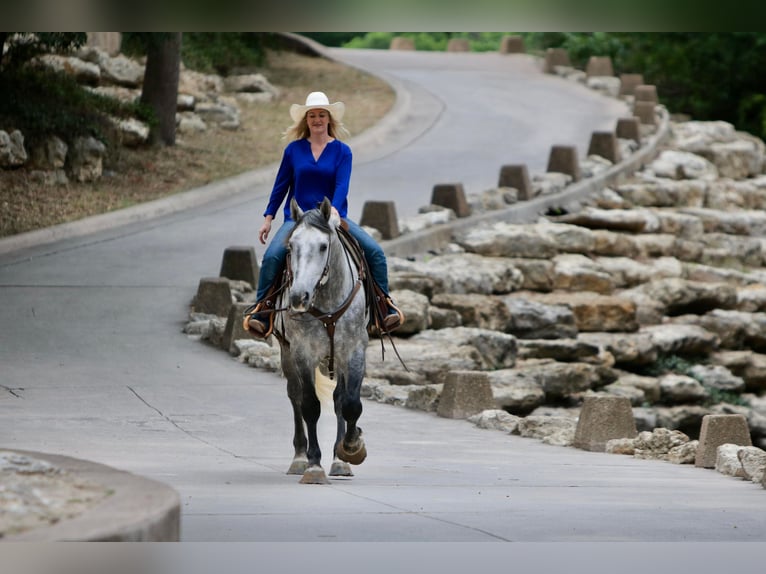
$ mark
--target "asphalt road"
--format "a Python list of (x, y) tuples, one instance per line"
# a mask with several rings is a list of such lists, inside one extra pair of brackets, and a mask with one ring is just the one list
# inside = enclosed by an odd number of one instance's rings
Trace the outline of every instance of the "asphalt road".
[[(763, 542), (766, 537), (766, 493), (761, 487), (708, 470), (550, 446), (454, 420), (367, 401), (361, 421), (370, 455), (352, 479), (335, 479), (330, 486), (303, 486), (285, 472), (292, 456), (290, 406), (279, 376), (243, 366), (223, 352), (188, 339), (181, 331), (200, 277), (218, 275), (223, 250), (230, 245), (252, 245), (270, 187), (269, 169), (229, 182), (230, 198), (213, 187), (152, 207), (133, 210), (129, 218), (99, 218), (34, 236), (34, 241), (0, 241), (0, 448), (26, 449), (87, 459), (165, 482), (181, 493), (183, 541), (518, 542)], [(460, 180), (470, 193), (495, 184), (501, 163), (527, 163), (532, 170), (543, 169), (552, 143), (586, 146), (592, 131), (612, 127), (624, 108), (577, 85), (541, 74), (530, 57), (517, 56), (352, 51), (342, 58), (377, 71), (396, 85), (401, 97), (392, 120), (356, 140), (352, 215), (369, 199), (393, 198), (402, 216), (427, 203), (434, 183)], [(216, 199), (201, 206), (187, 197), (210, 192)]]

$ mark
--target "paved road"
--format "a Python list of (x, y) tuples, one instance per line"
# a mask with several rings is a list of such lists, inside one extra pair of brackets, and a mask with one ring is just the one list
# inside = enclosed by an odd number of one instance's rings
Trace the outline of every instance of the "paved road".
[[(419, 412), (368, 402), (362, 419), (370, 455), (351, 480), (335, 480), (327, 487), (302, 486), (284, 473), (291, 457), (290, 414), (283, 383), (276, 375), (243, 366), (220, 351), (188, 339), (180, 332), (199, 278), (218, 274), (221, 254), (227, 245), (252, 244), (269, 185), (267, 176), (237, 179), (248, 190), (206, 205), (147, 220), (137, 210), (134, 223), (109, 229), (102, 220), (59, 232), (55, 242), (11, 250), (16, 243), (0, 244), (0, 446), (61, 454), (106, 464), (165, 482), (178, 490), (183, 502), (182, 538), (187, 541), (661, 541), (763, 541), (766, 536), (766, 495), (762, 488), (711, 471), (551, 446)], [(500, 162), (525, 160), (538, 167), (554, 142), (586, 143), (592, 130), (613, 123), (623, 110), (583, 88), (537, 74), (529, 58), (384, 52), (351, 52), (347, 59), (380, 71), (397, 85), (406, 104), (397, 110), (407, 119), (366, 142), (360, 138), (354, 177), (356, 197), (384, 188), (409, 212), (428, 201), (433, 181), (460, 178), (470, 189), (493, 185)], [(569, 118), (563, 125), (546, 120), (550, 113)]]

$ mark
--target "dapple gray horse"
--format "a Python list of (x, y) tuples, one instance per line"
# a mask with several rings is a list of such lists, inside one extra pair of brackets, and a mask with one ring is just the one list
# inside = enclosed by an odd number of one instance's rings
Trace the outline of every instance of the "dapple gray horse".
[(368, 342), (366, 301), (359, 270), (339, 239), (338, 230), (341, 220), (332, 210), (329, 200), (325, 199), (319, 208), (303, 212), (293, 200), (291, 204), (291, 217), (296, 224), (288, 240), (288, 268), (289, 286), (281, 299), (280, 328), (276, 330), (281, 346), (282, 369), (287, 379), (287, 392), (293, 408), (295, 430), (293, 441), (295, 454), (287, 474), (302, 474), (301, 483), (324, 484), (329, 482), (321, 464), (321, 452), (316, 431), (321, 409), (321, 384), (334, 384), (333, 399), (337, 423), (337, 432), (330, 476), (353, 476), (349, 464), (360, 464), (366, 458), (366, 450), (357, 421), (362, 413), (360, 390), (365, 371), (365, 354)]

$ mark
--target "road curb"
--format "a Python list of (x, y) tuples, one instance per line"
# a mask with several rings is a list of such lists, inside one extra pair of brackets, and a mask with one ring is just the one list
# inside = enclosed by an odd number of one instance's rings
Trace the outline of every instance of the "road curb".
[(3, 449), (46, 462), (77, 477), (104, 487), (111, 494), (96, 506), (71, 519), (62, 520), (50, 526), (40, 527), (3, 538), (3, 542), (105, 541), (109, 542), (180, 541), (180, 497), (174, 489), (162, 483), (104, 465), (70, 457), (30, 451)]
[(439, 224), (416, 232), (404, 234), (396, 238), (380, 242), (381, 246), (389, 256), (407, 257), (415, 253), (421, 253), (442, 248), (451, 241), (455, 233), (479, 226), (503, 221), (509, 223), (527, 223), (535, 220), (550, 208), (570, 208), (606, 186), (614, 184), (648, 164), (658, 154), (661, 147), (671, 135), (669, 113), (663, 108), (658, 108), (660, 122), (656, 132), (648, 140), (646, 144), (635, 153), (603, 172), (569, 186), (559, 193), (537, 197), (527, 201), (519, 202), (502, 209), (484, 212), (453, 220), (447, 223)]
[[(233, 197), (258, 185), (272, 183), (279, 167), (279, 161), (267, 166), (156, 200), (119, 210), (8, 237), (0, 238), (0, 255), (59, 241), (83, 236), (176, 213), (207, 204), (216, 200)], [(347, 141), (361, 161), (368, 161), (388, 135), (397, 129), (410, 110), (411, 96), (402, 85), (390, 78), (380, 78), (390, 84), (396, 95), (394, 105), (380, 121)], [(324, 57), (337, 61), (323, 46), (301, 38)]]

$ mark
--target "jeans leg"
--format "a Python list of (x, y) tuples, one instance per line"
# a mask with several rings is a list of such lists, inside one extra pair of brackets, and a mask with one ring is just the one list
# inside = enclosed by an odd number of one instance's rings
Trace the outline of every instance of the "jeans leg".
[(349, 219), (346, 219), (350, 233), (357, 241), (363, 249), (372, 277), (382, 290), (388, 295), (389, 291), (387, 264), (386, 256), (383, 250), (371, 236), (358, 225)]
[(286, 241), (289, 234), (295, 225), (294, 221), (285, 221), (273, 237), (266, 250), (263, 257), (259, 274), (258, 285), (256, 295), (256, 301), (259, 302), (263, 299), (274, 281), (287, 254), (287, 246)]

